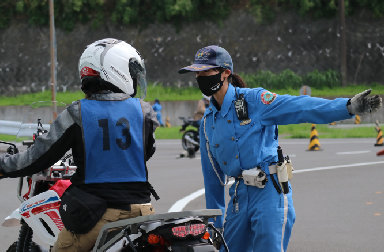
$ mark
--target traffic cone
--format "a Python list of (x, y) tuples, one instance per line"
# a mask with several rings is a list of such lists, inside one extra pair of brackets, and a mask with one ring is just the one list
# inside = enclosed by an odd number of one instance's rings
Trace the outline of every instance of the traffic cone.
[(377, 154), (377, 156), (384, 155), (384, 149), (378, 152), (377, 152), (376, 156)]
[(376, 142), (374, 146), (382, 146), (384, 145), (383, 142), (383, 135), (378, 121), (376, 121), (376, 128), (375, 128), (378, 134), (376, 138)]
[(170, 120), (168, 116), (166, 118), (165, 127), (170, 128), (171, 126)]
[(317, 125), (313, 124), (312, 125), (310, 137), (310, 143), (308, 149), (310, 151), (316, 151), (320, 150), (320, 145), (318, 135), (318, 133), (315, 127)]
[(354, 124), (360, 124), (361, 121), (360, 116), (356, 115), (355, 114), (355, 119)]

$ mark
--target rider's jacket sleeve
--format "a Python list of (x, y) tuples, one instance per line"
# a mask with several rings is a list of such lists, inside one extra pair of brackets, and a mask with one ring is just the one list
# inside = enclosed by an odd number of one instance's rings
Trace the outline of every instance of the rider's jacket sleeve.
[(1, 172), (7, 177), (17, 177), (31, 175), (47, 168), (52, 165), (64, 155), (71, 147), (76, 135), (72, 133), (80, 128), (79, 127), (67, 109), (65, 109), (51, 125), (48, 133), (38, 137), (33, 145), (25, 151), (14, 155), (8, 155), (8, 154), (0, 156), (0, 162)]
[[(200, 146), (202, 169), (204, 180), (205, 189), (206, 207), (209, 209), (220, 209), (222, 212), (222, 216), (216, 218), (214, 222), (215, 227), (219, 228), (223, 227), (224, 220), (225, 206), (225, 187), (221, 185), (220, 181), (218, 177), (219, 176), (222, 182), (225, 182), (225, 176), (220, 167), (212, 155), (212, 160), (218, 174), (217, 176), (213, 168), (207, 152), (206, 140), (204, 132), (204, 117), (201, 122), (200, 129)], [(207, 125), (207, 129), (213, 127)], [(210, 143), (212, 143), (212, 139), (210, 139)]]
[(147, 161), (151, 158), (154, 153), (156, 149), (155, 140), (155, 132), (156, 128), (160, 126), (160, 124), (157, 119), (156, 114), (152, 107), (149, 103), (145, 102), (142, 100), (140, 100), (141, 105), (144, 116), (145, 123), (144, 124), (144, 129), (145, 135), (144, 133), (145, 143), (145, 160)]

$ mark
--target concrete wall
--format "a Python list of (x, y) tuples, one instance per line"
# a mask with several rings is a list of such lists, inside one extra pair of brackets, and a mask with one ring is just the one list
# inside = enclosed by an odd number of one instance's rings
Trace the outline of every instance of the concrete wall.
[[(51, 108), (47, 107), (32, 110), (30, 107), (24, 106), (10, 106), (6, 107), (0, 107), (0, 120), (6, 120), (27, 122), (30, 123), (37, 122), (37, 118), (42, 118), (44, 123), (49, 123), (52, 119), (52, 112)], [(165, 101), (161, 102), (162, 108), (162, 117), (164, 124), (167, 116), (168, 117), (172, 126), (179, 125), (183, 124), (182, 123), (178, 116), (188, 117), (192, 117), (196, 109), (198, 101)], [(381, 110), (373, 114), (366, 115), (361, 117), (361, 123), (374, 123), (377, 119), (380, 122), (384, 122), (384, 109)], [(342, 121), (342, 123), (354, 123), (354, 119), (351, 119)], [(58, 111), (60, 112), (63, 108), (59, 106)]]

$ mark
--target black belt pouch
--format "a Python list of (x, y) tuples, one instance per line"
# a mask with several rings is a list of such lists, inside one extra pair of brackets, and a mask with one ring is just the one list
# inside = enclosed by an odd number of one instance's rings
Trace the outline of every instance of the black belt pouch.
[(71, 232), (77, 234), (84, 234), (89, 232), (97, 223), (101, 218), (105, 212), (107, 208), (107, 204), (105, 200), (84, 191), (75, 186), (71, 185), (65, 192), (62, 197), (60, 206), (59, 211), (63, 223), (66, 229)]

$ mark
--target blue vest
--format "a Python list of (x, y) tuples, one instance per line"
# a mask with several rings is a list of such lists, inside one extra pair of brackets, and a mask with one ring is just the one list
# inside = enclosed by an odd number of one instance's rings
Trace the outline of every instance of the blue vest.
[(105, 101), (81, 99), (81, 115), (84, 145), (85, 149), (85, 184), (96, 183), (119, 182), (143, 182), (147, 181), (144, 157), (143, 120), (143, 114), (139, 99), (133, 98), (120, 101)]

